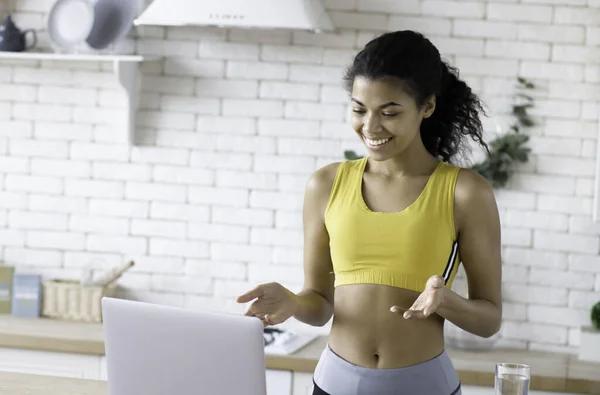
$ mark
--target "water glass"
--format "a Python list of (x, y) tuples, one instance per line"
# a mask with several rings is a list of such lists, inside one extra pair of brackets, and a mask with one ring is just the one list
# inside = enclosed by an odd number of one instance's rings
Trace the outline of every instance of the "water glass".
[(504, 363), (496, 364), (495, 375), (495, 395), (528, 395), (530, 383), (530, 366), (522, 364)]

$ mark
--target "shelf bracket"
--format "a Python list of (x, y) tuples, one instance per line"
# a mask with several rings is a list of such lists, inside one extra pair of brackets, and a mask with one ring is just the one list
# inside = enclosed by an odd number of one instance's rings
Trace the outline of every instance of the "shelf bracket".
[(147, 57), (139, 55), (66, 54), (49, 52), (4, 52), (0, 51), (0, 61), (5, 59), (12, 60), (26, 60), (39, 62), (43, 60), (60, 61), (84, 61), (95, 62), (100, 61), (104, 62), (109, 61), (113, 63), (113, 70), (114, 74), (127, 97), (126, 120), (126, 126), (122, 129), (122, 133), (118, 133), (119, 138), (118, 143), (133, 145), (135, 140), (136, 119), (140, 101), (141, 81), (140, 63), (146, 61), (153, 61), (161, 59), (160, 57)]
[(117, 77), (119, 83), (127, 95), (127, 132), (122, 143), (133, 144), (135, 140), (134, 136), (136, 127), (136, 117), (139, 106), (140, 96), (140, 82), (139, 63), (134, 61), (121, 60), (117, 59), (114, 62), (114, 71)]

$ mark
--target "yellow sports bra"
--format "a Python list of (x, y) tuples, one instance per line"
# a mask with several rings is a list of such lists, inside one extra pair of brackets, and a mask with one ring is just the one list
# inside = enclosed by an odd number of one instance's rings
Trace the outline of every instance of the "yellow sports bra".
[(362, 190), (363, 175), (367, 162), (366, 158), (343, 162), (339, 165), (325, 213), (325, 223), (330, 239), (330, 251), (335, 279), (335, 286), (363, 283), (387, 285), (422, 292), (428, 279), (434, 275), (441, 275), (450, 288), (460, 263), (454, 221), (454, 194), (456, 181), (460, 168), (440, 161), (419, 197), (403, 211), (392, 213), (375, 212), (370, 210), (363, 199)]

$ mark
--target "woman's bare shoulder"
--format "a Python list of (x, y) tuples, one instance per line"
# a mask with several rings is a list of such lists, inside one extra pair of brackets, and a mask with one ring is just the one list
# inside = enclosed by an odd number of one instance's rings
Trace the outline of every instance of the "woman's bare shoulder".
[(319, 195), (325, 194), (329, 194), (333, 185), (338, 169), (342, 162), (335, 162), (326, 165), (320, 168), (311, 175), (307, 183), (307, 192)]
[(460, 168), (456, 183), (456, 199), (460, 202), (467, 205), (479, 201), (489, 199), (494, 197), (494, 192), (492, 187), (488, 180), (474, 170), (467, 168)]
[(306, 185), (305, 200), (304, 207), (306, 212), (313, 212), (318, 213), (322, 217), (325, 212), (333, 186), (338, 169), (341, 164), (340, 162), (335, 162), (321, 167), (310, 176)]
[(497, 215), (497, 206), (494, 191), (488, 180), (474, 170), (466, 168), (461, 168), (456, 182), (455, 197), (455, 205), (459, 218), (464, 222), (466, 217), (476, 216), (488, 218), (491, 216), (493, 217)]

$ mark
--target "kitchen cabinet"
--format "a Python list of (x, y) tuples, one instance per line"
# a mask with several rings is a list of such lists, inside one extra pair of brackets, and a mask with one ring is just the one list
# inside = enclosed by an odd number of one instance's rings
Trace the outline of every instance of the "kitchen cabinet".
[(267, 369), (266, 373), (267, 395), (291, 395), (292, 391), (292, 371), (276, 370)]
[(0, 348), (0, 371), (35, 374), (75, 378), (90, 379), (98, 379), (100, 370), (100, 357), (91, 355), (76, 354), (57, 352), (4, 348)]
[(106, 358), (105, 356), (101, 356), (100, 359), (99, 376), (99, 380), (102, 380), (107, 381), (107, 373), (106, 362)]
[(293, 377), (292, 395), (311, 395), (313, 390), (313, 379), (311, 373), (298, 372), (294, 372)]

